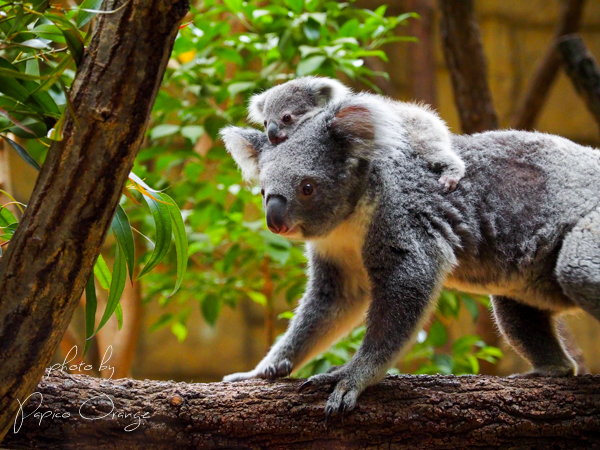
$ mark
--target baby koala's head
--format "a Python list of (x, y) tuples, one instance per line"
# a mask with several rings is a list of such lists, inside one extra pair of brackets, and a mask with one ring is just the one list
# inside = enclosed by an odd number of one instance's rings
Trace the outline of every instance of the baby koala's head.
[(338, 81), (329, 78), (307, 77), (302, 77), (274, 87), (251, 97), (249, 105), (249, 118), (252, 122), (264, 125), (269, 141), (276, 145), (286, 140), (303, 121), (312, 116), (328, 103), (339, 100), (350, 94), (351, 90)]

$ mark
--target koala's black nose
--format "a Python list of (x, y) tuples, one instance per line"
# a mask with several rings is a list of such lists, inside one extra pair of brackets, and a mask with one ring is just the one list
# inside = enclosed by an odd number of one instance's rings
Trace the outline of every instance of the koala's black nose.
[(279, 195), (274, 195), (267, 198), (266, 211), (266, 219), (269, 230), (276, 234), (288, 232), (288, 227), (286, 224), (286, 219), (287, 207), (285, 198)]
[(282, 137), (279, 134), (279, 129), (276, 123), (275, 122), (271, 122), (268, 126), (267, 130), (267, 134), (269, 141), (273, 144), (277, 144), (283, 141)]

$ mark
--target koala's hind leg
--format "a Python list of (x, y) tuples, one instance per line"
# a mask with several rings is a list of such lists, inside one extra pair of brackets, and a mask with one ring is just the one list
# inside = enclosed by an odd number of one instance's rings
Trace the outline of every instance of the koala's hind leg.
[(542, 376), (568, 376), (574, 374), (576, 366), (563, 347), (559, 338), (552, 313), (524, 304), (510, 298), (501, 296), (493, 296), (492, 301), (495, 317), (501, 331), (513, 348), (533, 365), (533, 371), (519, 376), (529, 377)]
[(565, 238), (558, 258), (555, 272), (558, 280), (565, 294), (580, 307), (600, 321), (600, 209), (596, 209), (580, 220), (576, 226)]

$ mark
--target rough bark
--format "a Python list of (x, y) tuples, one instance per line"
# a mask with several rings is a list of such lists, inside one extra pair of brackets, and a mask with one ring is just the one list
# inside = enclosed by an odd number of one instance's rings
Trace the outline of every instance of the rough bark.
[(120, 0), (110, 3), (114, 9), (124, 5), (116, 14), (99, 15), (93, 37), (82, 61), (70, 95), (77, 120), (68, 115), (64, 127), (64, 140), (53, 144), (38, 179), (23, 220), (0, 263), (0, 412), (0, 439), (9, 428), (19, 405), (17, 399), (24, 400), (35, 388), (67, 328), (110, 224), (145, 130), (147, 122), (180, 22), (188, 8), (188, 0)]
[(561, 61), (556, 51), (557, 40), (564, 35), (577, 32), (580, 27), (585, 0), (563, 0), (561, 3), (561, 16), (556, 28), (552, 41), (549, 47), (536, 70), (522, 102), (518, 108), (517, 112), (513, 121), (513, 128), (524, 130), (533, 130), (538, 117), (542, 109), (551, 88), (557, 76)]
[(458, 111), (463, 132), (469, 134), (498, 128), (498, 120), (488, 83), (487, 70), (487, 65), (478, 24), (476, 19), (472, 0), (438, 0), (439, 6), (442, 12), (441, 31), (445, 60), (451, 76), (455, 101)]
[[(224, 448), (319, 449), (357, 448), (432, 449), (462, 449), (476, 446), (533, 449), (592, 448), (600, 442), (600, 376), (586, 376), (563, 379), (522, 379), (481, 376), (413, 376), (389, 377), (363, 394), (356, 410), (346, 415), (343, 421), (335, 417), (326, 426), (324, 408), (328, 394), (327, 389), (298, 394), (299, 380), (267, 381), (257, 380), (235, 383), (192, 384), (156, 381), (110, 380), (53, 372), (52, 376), (44, 377), (32, 399), (16, 422), (21, 427), (16, 435), (12, 429), (4, 443), (8, 448), (42, 448), (79, 449), (117, 448), (121, 449)], [(40, 404), (40, 397), (43, 405), (36, 411), (45, 418), (29, 416)], [(138, 420), (132, 416), (136, 414), (145, 418)]]
[(594, 117), (600, 128), (600, 70), (594, 57), (587, 48), (581, 36), (576, 34), (565, 36), (559, 40), (558, 48), (564, 62), (566, 71), (579, 95), (583, 98), (587, 107)]

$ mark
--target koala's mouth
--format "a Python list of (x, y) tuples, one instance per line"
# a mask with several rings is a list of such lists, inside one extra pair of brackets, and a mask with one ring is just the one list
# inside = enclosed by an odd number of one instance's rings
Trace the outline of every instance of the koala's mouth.
[(284, 233), (280, 233), (280, 235), (285, 237), (289, 239), (300, 239), (303, 237), (303, 233), (300, 224), (296, 224)]

